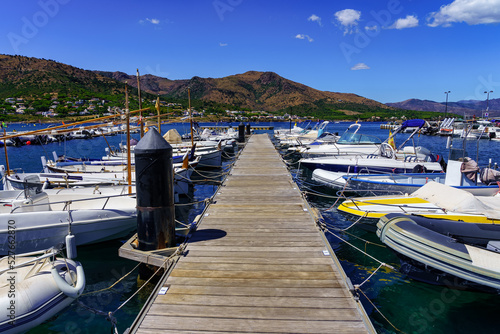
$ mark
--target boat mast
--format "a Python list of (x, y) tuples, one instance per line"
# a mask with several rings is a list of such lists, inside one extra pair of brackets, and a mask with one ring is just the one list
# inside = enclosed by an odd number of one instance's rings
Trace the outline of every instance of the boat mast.
[[(141, 90), (140, 85), (140, 80), (139, 71), (137, 68), (137, 77), (138, 93), (139, 105), (139, 109), (142, 109)], [(141, 123), (140, 130), (140, 137), (142, 138), (144, 135), (144, 123), (142, 111), (140, 113), (140, 119)]]
[(156, 106), (158, 118), (157, 121), (158, 127), (158, 131), (161, 136), (161, 128), (160, 111), (160, 99), (158, 94), (157, 99)]
[(191, 142), (191, 146), (194, 146), (193, 126), (193, 122), (192, 115), (190, 99), (190, 88), (188, 88), (188, 106), (190, 121), (190, 126)]
[(6, 132), (5, 127), (3, 128), (4, 136), (3, 142), (5, 155), (6, 163), (6, 172), (7, 176), (10, 176), (10, 170), (8, 156), (7, 149), (6, 136)]
[(130, 114), (128, 96), (127, 82), (125, 82), (125, 106), (126, 120), (127, 142), (127, 169), (128, 191), (130, 195), (132, 193), (131, 180), (131, 160), (130, 139)]

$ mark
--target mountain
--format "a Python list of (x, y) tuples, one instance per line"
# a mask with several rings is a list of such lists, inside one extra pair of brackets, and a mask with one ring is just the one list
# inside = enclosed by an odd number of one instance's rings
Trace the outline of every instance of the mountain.
[(117, 81), (101, 75), (95, 72), (81, 69), (68, 65), (50, 60), (19, 56), (0, 55), (0, 98), (23, 96), (23, 97), (34, 96), (43, 96), (43, 94), (63, 93), (68, 94), (80, 95), (88, 93), (96, 93), (113, 95), (118, 94), (123, 94), (124, 90), (124, 85)]
[[(395, 103), (385, 103), (389, 106), (400, 109), (422, 111), (445, 112), (446, 108), (446, 102), (438, 102), (427, 100), (409, 99), (404, 101)], [(475, 115), (480, 116), (486, 111), (486, 101), (474, 100), (461, 100), (463, 101), (452, 102), (448, 102), (447, 111), (454, 114), (471, 116)], [(500, 99), (493, 99), (488, 101), (489, 112), (489, 116), (500, 116)]]
[[(317, 90), (299, 83), (284, 78), (273, 72), (266, 72), (250, 71), (242, 74), (238, 74), (221, 78), (202, 78), (197, 76), (187, 80), (171, 80), (151, 75), (141, 76), (141, 90), (173, 98), (186, 99), (188, 86), (191, 90), (191, 98), (232, 105), (247, 109), (272, 111), (285, 110), (291, 107), (319, 109), (319, 104), (327, 104), (334, 107), (345, 107), (349, 105), (355, 105), (373, 109), (392, 109), (381, 103), (354, 94), (329, 92)], [(135, 76), (131, 76), (121, 72), (97, 72), (101, 75), (121, 81), (127, 80), (130, 85), (137, 87), (137, 81)]]
[[(355, 94), (321, 91), (284, 78), (273, 72), (264, 72), (251, 71), (220, 78), (203, 78), (196, 76), (190, 79), (180, 80), (172, 80), (147, 74), (140, 77), (142, 90), (148, 98), (160, 95), (166, 98), (181, 101), (187, 101), (187, 89), (190, 88), (192, 100), (196, 100), (199, 105), (215, 105), (246, 110), (285, 111), (300, 115), (313, 115), (326, 118), (330, 116), (341, 117), (358, 114), (383, 116), (388, 112), (394, 113), (393, 108)], [(65, 95), (76, 96), (80, 98), (95, 97), (106, 99), (123, 99), (125, 82), (132, 87), (137, 87), (137, 77), (120, 72), (91, 71), (78, 68), (51, 60), (20, 56), (0, 55), (0, 98), (15, 97), (27, 97), (38, 99), (44, 96)], [(137, 96), (137, 91), (131, 90), (132, 96)]]

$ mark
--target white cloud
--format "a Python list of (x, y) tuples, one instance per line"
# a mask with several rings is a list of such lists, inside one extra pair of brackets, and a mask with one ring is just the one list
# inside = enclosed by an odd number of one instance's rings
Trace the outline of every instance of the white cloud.
[(347, 34), (354, 33), (358, 31), (357, 29), (358, 21), (360, 20), (361, 16), (361, 12), (353, 9), (345, 9), (335, 13), (334, 15), (337, 20), (343, 27), (344, 31), (344, 35)]
[(311, 42), (315, 41), (309, 36), (304, 34), (298, 34), (294, 37), (297, 39), (302, 39), (302, 40), (306, 39), (310, 42)]
[(378, 31), (378, 29), (379, 29), (377, 25), (373, 25), (375, 26), (365, 26), (365, 30), (370, 31)]
[(363, 63), (359, 63), (357, 64), (352, 67), (351, 66), (351, 70), (366, 70), (370, 69), (370, 67)]
[(312, 14), (308, 19), (308, 21), (316, 22), (320, 25), (318, 26), (322, 26), (321, 18), (318, 16), (314, 14)]
[(450, 4), (441, 6), (440, 11), (430, 13), (428, 20), (428, 26), (434, 27), (441, 26), (449, 26), (453, 23), (465, 22), (470, 25), (498, 23), (500, 22), (500, 0), (455, 0)]
[(227, 45), (229, 44), (220, 42), (219, 45), (221, 47), (222, 47), (229, 46)]
[(146, 20), (153, 24), (155, 24), (155, 25), (160, 23), (160, 20), (154, 18), (152, 19), (146, 18)]
[(406, 18), (401, 18), (396, 21), (389, 29), (401, 29), (417, 27), (419, 25), (419, 21), (417, 17), (412, 15), (407, 15)]

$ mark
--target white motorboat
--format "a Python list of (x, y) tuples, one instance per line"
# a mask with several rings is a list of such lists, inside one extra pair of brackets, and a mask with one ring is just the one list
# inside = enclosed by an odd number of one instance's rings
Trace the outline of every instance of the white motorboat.
[(358, 133), (361, 126), (358, 122), (350, 125), (346, 131), (333, 143), (326, 142), (321, 145), (305, 145), (296, 151), (301, 154), (303, 158), (323, 157), (330, 156), (342, 156), (365, 155), (378, 154), (380, 150), (380, 146), (382, 142), (379, 138), (374, 136)]
[(315, 141), (325, 133), (325, 129), (329, 122), (325, 121), (321, 123), (318, 122), (314, 128), (300, 131), (300, 132), (293, 131), (288, 133), (285, 131), (275, 135), (279, 142), (280, 146), (293, 147), (300, 146), (310, 144)]
[[(318, 169), (326, 171), (332, 172), (332, 179), (337, 179), (345, 175), (370, 174), (405, 173), (409, 173), (421, 171), (426, 171), (430, 173), (439, 173), (443, 172), (442, 166), (440, 162), (436, 161), (434, 156), (430, 154), (424, 155), (421, 154), (417, 155), (408, 154), (403, 160), (398, 159), (393, 149), (389, 154), (390, 158), (387, 156), (376, 156), (332, 157), (317, 158), (301, 159), (298, 163), (314, 172)], [(341, 183), (336, 185), (341, 187), (346, 183), (340, 179)], [(391, 150), (390, 145), (384, 143), (383, 146), (388, 147), (388, 150)]]
[(31, 253), (10, 255), (0, 259), (0, 279), (3, 283), (0, 287), (0, 306), (3, 311), (0, 317), (0, 332), (10, 334), (23, 333), (49, 319), (71, 304), (74, 300), (80, 296), (85, 287), (85, 277), (82, 265), (78, 262), (71, 259), (58, 259), (59, 251), (52, 248), (45, 251), (39, 251)]
[(44, 249), (63, 242), (69, 228), (74, 233), (77, 245), (90, 244), (115, 239), (125, 236), (136, 227), (136, 198), (126, 195), (105, 195), (89, 188), (85, 193), (78, 189), (67, 189), (58, 192), (54, 191), (49, 194), (38, 189), (29, 189), (22, 191), (7, 191), (2, 194), (0, 210), (0, 221), (6, 222), (0, 229), (0, 254), (8, 254), (12, 227), (15, 229), (16, 252), (21, 253)]
[[(5, 190), (22, 190), (27, 187), (38, 187), (39, 189), (64, 188), (74, 188), (89, 187), (94, 188), (98, 186), (102, 188), (108, 186), (119, 186), (128, 185), (128, 178), (126, 170), (119, 172), (104, 172), (90, 173), (66, 172), (60, 173), (47, 171), (43, 173), (30, 173), (18, 172), (7, 174), (4, 166), (0, 164), (0, 175), (2, 176), (3, 186)], [(186, 168), (180, 167), (174, 169), (174, 193), (177, 195), (185, 195), (189, 193), (191, 181), (192, 168)], [(131, 175), (131, 184), (135, 187), (135, 171)]]
[(467, 191), (477, 196), (491, 196), (496, 194), (500, 189), (497, 183), (500, 179), (500, 172), (489, 168), (483, 168), (479, 174), (479, 166), (476, 173), (472, 175), (472, 180), (467, 177), (462, 173), (462, 169), (466, 170), (466, 167), (462, 168), (465, 164), (472, 165), (472, 160), (459, 161), (449, 160), (447, 167), (446, 173), (420, 173), (398, 174), (362, 174), (343, 176), (347, 183), (344, 188), (361, 194), (365, 196), (371, 195), (374, 196), (396, 194), (411, 194), (425, 184), (432, 181), (444, 184)]

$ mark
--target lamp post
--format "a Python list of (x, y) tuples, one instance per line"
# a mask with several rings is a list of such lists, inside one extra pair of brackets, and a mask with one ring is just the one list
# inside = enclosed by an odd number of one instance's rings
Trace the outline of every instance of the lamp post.
[(445, 111), (445, 119), (447, 116), (447, 108), (448, 98), (448, 94), (452, 92), (451, 91), (447, 91), (446, 93), (445, 91), (446, 96)]
[(486, 109), (487, 114), (489, 110), (489, 105), (488, 107), (489, 101), (489, 94), (494, 92), (491, 90), (489, 91), (484, 91), (486, 92), (483, 92), (487, 94)]

